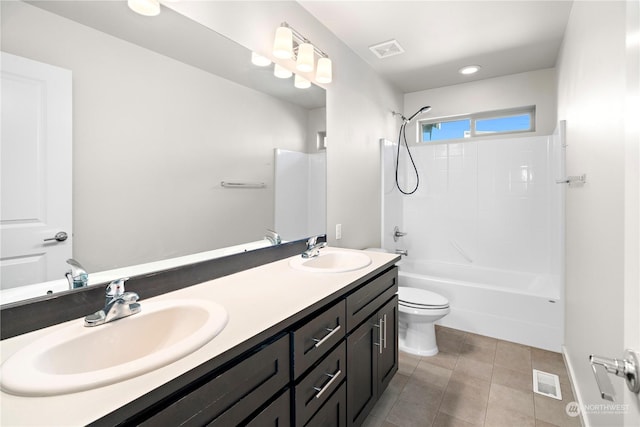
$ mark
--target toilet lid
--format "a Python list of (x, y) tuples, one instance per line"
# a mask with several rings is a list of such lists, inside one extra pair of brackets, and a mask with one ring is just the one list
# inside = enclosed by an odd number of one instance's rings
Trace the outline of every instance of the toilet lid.
[(423, 308), (443, 308), (449, 306), (449, 301), (444, 297), (436, 293), (422, 289), (406, 287), (399, 287), (398, 290), (399, 303), (408, 307)]

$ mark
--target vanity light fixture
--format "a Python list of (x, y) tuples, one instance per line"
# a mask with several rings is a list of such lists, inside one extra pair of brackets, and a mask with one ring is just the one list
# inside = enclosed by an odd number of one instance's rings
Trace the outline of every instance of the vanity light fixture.
[(311, 86), (311, 82), (300, 75), (296, 73), (294, 80), (294, 86), (297, 88), (302, 89), (306, 89), (310, 87)]
[(468, 65), (470, 66), (466, 66), (459, 69), (458, 72), (463, 75), (469, 75), (477, 73), (481, 68), (479, 65)]
[(273, 48), (273, 54), (276, 58), (285, 59), (292, 59), (296, 61), (296, 69), (299, 71), (309, 73), (313, 72), (315, 68), (315, 55), (319, 56), (317, 72), (314, 79), (319, 83), (325, 84), (332, 82), (332, 63), (327, 54), (315, 46), (305, 37), (286, 23), (284, 21), (276, 30)]
[(256, 53), (257, 52), (252, 52), (251, 55), (251, 61), (254, 65), (262, 67), (265, 67), (271, 65), (272, 61), (268, 58)]
[(159, 0), (127, 0), (127, 4), (130, 9), (139, 14), (146, 16), (157, 16), (160, 12), (160, 4)]
[(274, 75), (275, 77), (284, 79), (289, 78), (294, 74), (289, 70), (283, 67), (278, 64), (275, 64), (274, 69)]

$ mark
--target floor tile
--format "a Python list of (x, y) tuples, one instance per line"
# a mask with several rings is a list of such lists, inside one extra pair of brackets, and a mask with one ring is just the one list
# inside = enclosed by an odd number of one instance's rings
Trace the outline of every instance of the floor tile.
[(562, 401), (536, 394), (534, 394), (535, 415), (536, 419), (553, 424), (559, 427), (580, 427), (581, 423), (580, 422), (579, 417), (570, 417), (566, 412), (566, 406), (571, 400), (562, 400)]
[(403, 352), (399, 352), (399, 367), (398, 372), (405, 375), (411, 375), (420, 361), (422, 357)]
[(442, 387), (446, 386), (452, 373), (452, 370), (431, 364), (425, 359), (420, 362), (416, 367), (412, 375), (412, 379), (425, 382), (425, 383), (432, 384)]
[(494, 366), (492, 380), (493, 383), (503, 385), (518, 390), (529, 391), (533, 390), (532, 372), (517, 371), (499, 366)]
[(536, 421), (534, 417), (523, 413), (498, 406), (489, 403), (484, 425), (486, 427), (536, 427)]
[[(565, 410), (566, 404), (574, 399), (563, 358), (561, 354), (436, 325), (436, 333), (440, 352), (436, 356), (422, 357), (399, 352), (399, 370), (364, 423), (365, 427), (466, 427), (475, 426), (498, 427), (580, 427), (580, 419), (568, 416)], [(559, 375), (563, 398), (561, 402), (532, 392), (532, 368)]]
[(456, 366), (454, 370), (466, 375), (479, 378), (487, 381), (491, 381), (493, 370), (493, 364), (477, 360), (469, 356), (461, 355), (458, 359)]
[(496, 354), (494, 363), (495, 365), (521, 372), (531, 372), (532, 367), (531, 358), (531, 351), (529, 347), (504, 341), (498, 341), (496, 349)]
[(481, 344), (477, 342), (469, 342), (465, 341), (462, 345), (460, 351), (460, 356), (462, 356), (483, 362), (493, 364), (494, 362), (496, 351), (496, 346), (486, 345)]
[(514, 389), (499, 384), (493, 383), (491, 386), (489, 397), (489, 407), (498, 408), (518, 412), (522, 414), (534, 418), (534, 409), (533, 392), (529, 391), (529, 392)]
[(442, 412), (439, 412), (434, 420), (433, 427), (474, 427), (475, 425), (451, 416)]
[(448, 369), (452, 370), (454, 369), (458, 359), (459, 353), (454, 353), (444, 350), (440, 347), (439, 353), (433, 356), (423, 357), (422, 361)]
[(399, 398), (385, 420), (399, 427), (420, 427), (431, 426), (438, 410), (432, 407), (406, 401)]
[(459, 371), (455, 371), (451, 379), (448, 384), (440, 406), (440, 412), (444, 413), (472, 424), (480, 425), (484, 422), (490, 387), (490, 383), (479, 378), (466, 376)]

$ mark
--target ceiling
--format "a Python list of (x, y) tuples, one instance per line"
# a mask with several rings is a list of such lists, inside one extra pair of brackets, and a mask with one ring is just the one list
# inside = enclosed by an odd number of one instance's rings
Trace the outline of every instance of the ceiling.
[[(297, 0), (305, 9), (313, 15), (373, 68), (403, 92), (407, 93), (471, 81), (553, 67), (556, 62), (571, 8), (572, 1), (485, 1), (481, 0), (467, 1), (317, 1)], [(381, 59), (369, 50), (369, 46), (392, 39), (397, 40), (406, 53)], [(457, 72), (462, 66), (481, 65), (481, 70), (474, 75), (464, 76)]]

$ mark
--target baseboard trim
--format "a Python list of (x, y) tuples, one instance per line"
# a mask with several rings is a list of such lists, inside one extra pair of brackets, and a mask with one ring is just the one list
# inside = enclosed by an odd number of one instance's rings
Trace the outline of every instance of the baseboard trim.
[[(568, 354), (566, 346), (562, 344), (561, 348), (562, 350), (562, 354), (568, 374), (570, 383), (574, 397), (575, 397), (580, 408), (584, 408), (583, 399), (581, 395), (580, 391), (576, 386), (576, 382), (573, 367)], [(579, 414), (579, 418), (582, 426), (585, 427), (591, 427), (591, 426), (582, 409)]]

